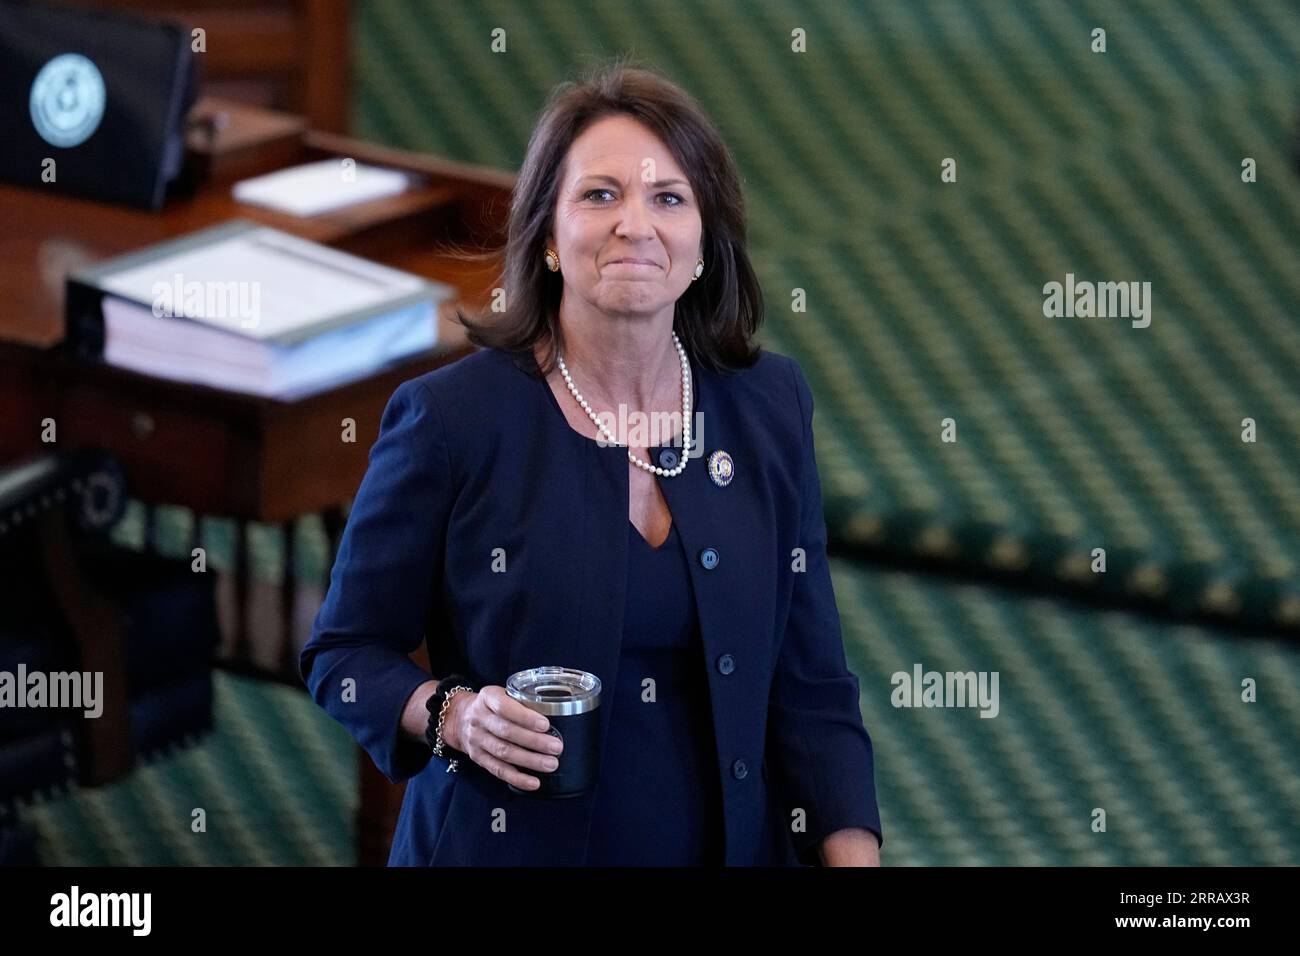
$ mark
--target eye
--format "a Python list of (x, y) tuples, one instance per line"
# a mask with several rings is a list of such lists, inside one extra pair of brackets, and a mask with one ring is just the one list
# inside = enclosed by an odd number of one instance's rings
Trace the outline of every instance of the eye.
[[(684, 205), (686, 201), (683, 197), (678, 194), (670, 192), (662, 192), (655, 198), (662, 199), (671, 199), (671, 202), (664, 202), (663, 204), (670, 207), (674, 207)], [(582, 197), (585, 200), (590, 200), (594, 196), (602, 194), (614, 195), (612, 190), (604, 188), (598, 188), (586, 191)], [(596, 200), (602, 202), (605, 200)]]

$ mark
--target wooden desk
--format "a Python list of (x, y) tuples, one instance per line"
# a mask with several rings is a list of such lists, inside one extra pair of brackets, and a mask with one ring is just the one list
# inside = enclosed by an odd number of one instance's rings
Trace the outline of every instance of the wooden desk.
[[(161, 213), (142, 212), (0, 185), (0, 207), (5, 209), (5, 229), (0, 234), (0, 400), (7, 412), (0, 420), (0, 460), (40, 450), (40, 419), (55, 418), (60, 445), (87, 445), (113, 452), (122, 460), (133, 494), (145, 501), (164, 502), (251, 521), (280, 522), (340, 505), (356, 492), (386, 399), (401, 382), (471, 351), (448, 306), (440, 312), (440, 343), (432, 350), (368, 378), (289, 403), (163, 380), (65, 357), (57, 347), (63, 336), (63, 280), (71, 269), (236, 217), (251, 219), (454, 286), (465, 304), (484, 303), (495, 278), (493, 269), (471, 267), (437, 250), (441, 242), (486, 243), (497, 239), (514, 179), (511, 174), (385, 149), (330, 135), (303, 133), (294, 160), (303, 162), (332, 155), (386, 164), (423, 173), (429, 182), (415, 191), (308, 220), (235, 203), (229, 192), (230, 175), (214, 179), (191, 200), (169, 204)], [(358, 421), (357, 443), (339, 444), (339, 421), (347, 415)], [(238, 172), (248, 174), (256, 164), (245, 161)], [(300, 481), (305, 467), (311, 469), (312, 481)]]
[[(435, 349), (367, 378), (290, 403), (158, 379), (72, 358), (62, 353), (64, 276), (72, 269), (236, 217), (251, 219), (457, 287), (461, 301), (473, 307), (485, 302), (497, 278), (495, 266), (469, 266), (438, 249), (446, 240), (477, 247), (500, 242), (514, 175), (397, 151), (302, 129), (301, 123), (260, 110), (208, 102), (199, 108), (230, 118), (205, 159), (212, 175), (193, 198), (170, 203), (159, 213), (142, 212), (0, 185), (6, 227), (0, 234), (0, 415), (0, 460), (11, 460), (41, 449), (41, 420), (54, 418), (61, 448), (95, 447), (120, 458), (132, 496), (149, 504), (171, 504), (246, 521), (290, 524), (303, 514), (321, 513), (335, 545), (344, 507), (361, 482), (386, 401), (401, 382), (472, 351), (447, 307), (440, 314), (440, 342)], [(229, 194), (232, 179), (332, 155), (408, 169), (426, 177), (425, 185), (406, 194), (306, 220), (239, 204)], [(390, 787), (363, 755), (362, 862), (384, 862), (402, 789)], [(248, 577), (242, 534), (236, 576), (243, 633)], [(300, 686), (291, 639), (287, 635), (280, 676)], [(355, 444), (339, 442), (340, 421), (349, 416), (358, 424)]]

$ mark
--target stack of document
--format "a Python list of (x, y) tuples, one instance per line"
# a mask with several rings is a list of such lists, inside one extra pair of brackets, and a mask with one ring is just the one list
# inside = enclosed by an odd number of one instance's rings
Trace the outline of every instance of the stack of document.
[(102, 293), (103, 361), (150, 375), (287, 400), (364, 376), (398, 360), (431, 348), (437, 342), (437, 304), (455, 293), (452, 288), (272, 229), (236, 220), (71, 275), (68, 283)]
[(352, 205), (400, 194), (409, 189), (417, 178), (403, 171), (334, 158), (283, 169), (239, 182), (232, 188), (232, 195), (237, 201), (280, 211), (301, 217), (312, 217)]

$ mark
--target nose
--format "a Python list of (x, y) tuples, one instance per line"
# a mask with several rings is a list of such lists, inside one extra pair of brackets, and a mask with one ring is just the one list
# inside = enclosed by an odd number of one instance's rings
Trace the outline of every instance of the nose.
[(636, 240), (648, 238), (652, 235), (653, 231), (650, 221), (649, 213), (643, 198), (637, 196), (630, 199), (621, 206), (621, 213), (616, 228), (616, 235), (631, 240)]

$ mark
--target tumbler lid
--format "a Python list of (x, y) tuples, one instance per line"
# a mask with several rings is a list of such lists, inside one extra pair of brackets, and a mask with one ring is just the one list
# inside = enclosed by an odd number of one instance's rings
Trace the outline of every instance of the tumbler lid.
[(556, 666), (545, 666), (516, 672), (508, 680), (506, 686), (508, 694), (534, 711), (547, 716), (566, 716), (586, 713), (598, 708), (602, 682), (594, 675), (582, 670)]

